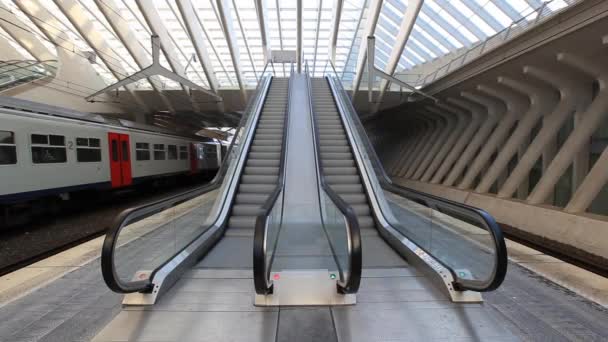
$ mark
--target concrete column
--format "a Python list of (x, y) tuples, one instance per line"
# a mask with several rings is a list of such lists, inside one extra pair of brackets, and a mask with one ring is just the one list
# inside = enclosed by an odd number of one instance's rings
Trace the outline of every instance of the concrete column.
[[(556, 91), (547, 87), (533, 85), (529, 83), (504, 77), (500, 77), (498, 82), (523, 95), (527, 95), (530, 104), (527, 110), (520, 120), (516, 128), (506, 142), (487, 172), (483, 177), (475, 191), (481, 193), (486, 193), (497, 179), (501, 172), (507, 168), (509, 162), (517, 152), (519, 148), (529, 136), (534, 127), (544, 114), (550, 113), (557, 103), (558, 95)], [(524, 66), (524, 74), (527, 70)]]
[(517, 120), (524, 112), (529, 105), (529, 101), (525, 98), (509, 89), (504, 87), (494, 86), (478, 85), (478, 90), (503, 101), (507, 107), (506, 115), (503, 116), (498, 125), (477, 156), (474, 160), (472, 165), (467, 171), (463, 180), (457, 188), (464, 189), (469, 189), (485, 164), (489, 161), (493, 153), (498, 149), (500, 142), (505, 140), (511, 129)]
[(586, 110), (582, 120), (579, 126), (575, 128), (549, 166), (549, 167), (527, 200), (530, 204), (539, 204), (543, 203), (559, 179), (573, 161), (577, 153), (579, 153), (585, 144), (608, 113), (608, 90), (606, 86), (606, 82), (608, 78), (608, 69), (603, 61), (594, 61), (582, 58), (569, 53), (560, 53), (558, 56), (558, 61), (575, 68), (588, 75), (597, 79), (600, 85), (600, 89), (598, 94)]
[[(573, 164), (572, 183), (572, 191), (576, 191), (582, 183), (589, 171), (590, 161), (590, 143), (591, 139), (589, 137), (583, 144), (579, 152), (575, 155)], [(580, 109), (582, 110), (577, 110), (574, 114), (574, 130), (583, 122), (584, 116), (584, 112), (585, 108)], [(590, 88), (588, 94), (589, 98), (591, 94), (591, 89)]]
[(471, 113), (471, 119), (465, 129), (456, 142), (454, 146), (440, 166), (438, 170), (432, 178), (431, 183), (438, 184), (444, 178), (449, 170), (471, 140), (473, 136), (480, 126), (484, 117), (485, 112), (483, 107), (460, 98), (448, 98), (447, 101), (466, 109)]
[(409, 130), (409, 136), (403, 149), (398, 158), (398, 161), (396, 165), (396, 170), (394, 170), (394, 174), (398, 175), (403, 169), (406, 164), (407, 159), (413, 154), (416, 147), (418, 143), (419, 143), (432, 127), (432, 123), (425, 119), (415, 119), (412, 123), (412, 129)]
[(472, 161), (482, 144), (486, 142), (486, 140), (502, 115), (506, 112), (506, 108), (503, 102), (497, 100), (486, 96), (472, 93), (463, 93), (460, 94), (469, 100), (478, 104), (486, 108), (487, 116), (480, 128), (455, 164), (454, 168), (451, 170), (443, 184), (447, 186), (453, 186), (456, 181), (463, 171), (466, 166)]
[(430, 118), (434, 119), (436, 124), (431, 134), (427, 136), (427, 137), (423, 143), (420, 147), (415, 153), (414, 158), (412, 162), (408, 167), (407, 174), (406, 172), (405, 177), (409, 179), (413, 177), (416, 171), (429, 153), (429, 152), (433, 147), (435, 143), (444, 132), (448, 124), (444, 117), (440, 116), (435, 113), (423, 111), (420, 111), (420, 113), (424, 114)]
[(565, 212), (577, 213), (586, 211), (600, 191), (608, 181), (608, 148), (605, 148), (593, 167), (585, 178), (582, 184), (578, 188), (565, 208)]
[(470, 114), (453, 106), (447, 106), (443, 104), (439, 104), (437, 105), (454, 115), (456, 121), (456, 125), (445, 142), (444, 141), (436, 156), (434, 156), (431, 163), (422, 176), (421, 181), (428, 182), (443, 162), (448, 154), (453, 148), (455, 146), (456, 142), (463, 134), (471, 120)]
[[(410, 169), (415, 169), (416, 162), (418, 157), (428, 144), (428, 143), (437, 133), (437, 131), (440, 131), (443, 126), (443, 122), (439, 119), (435, 117), (431, 117), (425, 116), (425, 120), (429, 123), (428, 129), (415, 145), (411, 153), (404, 162), (402, 170), (400, 174), (401, 177), (406, 177)], [(423, 115), (420, 112), (419, 115)]]
[[(529, 191), (529, 177), (525, 177), (523, 181), (519, 185), (517, 191), (517, 198), (522, 199), (527, 198)], [(518, 161), (522, 158), (526, 151), (529, 147), (531, 137), (528, 134), (522, 141), (517, 151), (517, 155)], [(505, 176), (505, 180), (499, 181), (498, 185), (498, 189), (501, 189), (505, 182), (507, 178)], [(508, 172), (508, 165), (506, 169)]]
[(427, 110), (440, 116), (446, 121), (446, 125), (439, 135), (431, 143), (431, 147), (425, 153), (420, 164), (410, 179), (419, 180), (441, 148), (447, 141), (450, 137), (452, 133), (456, 128), (457, 122), (455, 116), (449, 113), (443, 107), (434, 107), (428, 106)]
[[(433, 133), (435, 129), (436, 122), (426, 117), (422, 117), (421, 114), (419, 120), (424, 125), (421, 125), (421, 131), (417, 133), (413, 140), (407, 153), (404, 157), (399, 167), (398, 177), (404, 177), (408, 169), (412, 164), (416, 156), (419, 149), (423, 148), (425, 143), (430, 137)], [(420, 114), (416, 114), (417, 116)]]
[[(547, 153), (547, 147), (555, 143), (557, 133), (565, 121), (570, 117), (573, 110), (587, 99), (591, 93), (590, 84), (585, 84), (583, 79), (574, 77), (566, 74), (543, 69), (536, 67), (528, 67), (527, 70), (529, 76), (544, 82), (558, 90), (560, 94), (560, 101), (551, 114), (546, 116), (542, 127), (528, 148), (526, 152), (520, 159), (518, 164), (498, 193), (498, 197), (506, 198), (512, 196), (518, 187), (528, 176), (530, 171), (542, 153)], [(551, 162), (544, 160), (543, 165), (546, 161), (547, 165)], [(547, 171), (543, 166), (543, 174)]]

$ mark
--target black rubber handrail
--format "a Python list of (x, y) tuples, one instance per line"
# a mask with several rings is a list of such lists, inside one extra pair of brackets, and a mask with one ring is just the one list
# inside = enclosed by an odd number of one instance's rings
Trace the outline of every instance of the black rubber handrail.
[[(122, 281), (116, 272), (114, 251), (122, 228), (129, 224), (143, 219), (152, 215), (168, 209), (194, 198), (219, 188), (223, 181), (230, 165), (228, 164), (229, 156), (235, 146), (239, 132), (243, 129), (248, 119), (249, 115), (243, 115), (233, 136), (233, 139), (227, 152), (216, 175), (209, 184), (174, 195), (167, 198), (148, 203), (127, 209), (121, 212), (114, 220), (105, 236), (102, 248), (101, 257), (101, 267), (103, 279), (109, 288), (113, 291), (119, 293), (149, 292), (153, 289), (152, 279), (157, 270), (163, 267), (166, 262), (158, 266), (147, 279), (131, 281), (126, 283)], [(249, 114), (261, 90), (263, 77), (262, 77), (244, 112)], [(267, 63), (261, 75), (264, 75), (268, 65)], [(254, 125), (257, 123), (253, 122), (250, 124)], [(171, 260), (171, 257), (166, 260)]]
[[(481, 281), (459, 278), (453, 269), (438, 259), (437, 261), (449, 269), (456, 281), (454, 285), (458, 289), (482, 292), (494, 290), (500, 286), (504, 280), (508, 266), (508, 256), (504, 236), (500, 227), (492, 216), (485, 210), (425, 193), (393, 183), (391, 179), (386, 173), (369, 139), (353, 105), (350, 100), (341, 101), (348, 107), (346, 111), (355, 124), (355, 128), (371, 162), (382, 188), (388, 191), (430, 208), (458, 218), (465, 221), (481, 223), (492, 236), (495, 253), (495, 266), (492, 276), (485, 281)], [(344, 99), (350, 99), (340, 81), (329, 83), (336, 85), (338, 91)], [(421, 246), (417, 246), (430, 255), (433, 255)], [(331, 67), (337, 76), (334, 65), (330, 62)]]
[[(349, 264), (350, 268), (347, 272), (349, 276), (347, 281), (343, 283), (338, 283), (338, 291), (344, 294), (357, 292), (360, 285), (362, 272), (362, 251), (360, 229), (358, 219), (353, 208), (336, 193), (326, 181), (325, 176), (321, 153), (320, 139), (316, 113), (313, 106), (312, 99), (312, 93), (311, 76), (310, 78), (308, 63), (305, 64), (305, 72), (307, 76), (309, 103), (313, 118), (314, 143), (316, 151), (317, 165), (319, 172), (319, 179), (322, 189), (329, 197), (346, 219), (347, 232), (349, 251)], [(337, 264), (339, 268), (339, 262)]]
[(274, 207), (279, 196), (283, 190), (285, 182), (285, 162), (288, 133), (289, 111), (291, 99), (291, 95), (290, 90), (292, 85), (294, 68), (292, 63), (290, 74), (288, 89), (288, 94), (283, 125), (283, 135), (281, 145), (281, 151), (279, 167), (279, 176), (275, 187), (266, 201), (262, 206), (259, 213), (256, 218), (254, 233), (253, 256), (254, 285), (256, 293), (261, 295), (272, 294), (274, 289), (272, 280), (270, 278), (270, 273), (271, 267), (267, 267), (272, 264), (275, 253), (273, 252), (269, 263), (266, 262), (267, 249), (268, 245), (267, 236), (267, 230), (268, 220), (271, 212)]

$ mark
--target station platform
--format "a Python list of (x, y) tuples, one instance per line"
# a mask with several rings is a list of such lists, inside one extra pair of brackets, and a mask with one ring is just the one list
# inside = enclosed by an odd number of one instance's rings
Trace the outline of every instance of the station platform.
[[(224, 254), (225, 249), (218, 245), (202, 261), (189, 271), (153, 306), (122, 306), (123, 295), (110, 292), (102, 278), (99, 265), (99, 252), (103, 238), (98, 238), (0, 278), (0, 341), (362, 341), (418, 341), (422, 340), (447, 341), (510, 341), (529, 340), (573, 341), (604, 340), (608, 335), (608, 280), (604, 278), (508, 240), (510, 260), (506, 279), (498, 290), (483, 294), (483, 303), (454, 303), (429, 283), (427, 278), (390, 249), (383, 248), (382, 243), (364, 242), (364, 260), (362, 281), (355, 306), (255, 307), (254, 298), (250, 249), (232, 247), (230, 256)], [(204, 203), (198, 199), (183, 204), (168, 216), (165, 212), (139, 222), (141, 227), (160, 227), (179, 216), (180, 210), (185, 212)], [(226, 265), (227, 257), (230, 268), (213, 268), (220, 263)], [(131, 247), (139, 245), (135, 236), (129, 243)], [(252, 237), (240, 237), (246, 245)]]

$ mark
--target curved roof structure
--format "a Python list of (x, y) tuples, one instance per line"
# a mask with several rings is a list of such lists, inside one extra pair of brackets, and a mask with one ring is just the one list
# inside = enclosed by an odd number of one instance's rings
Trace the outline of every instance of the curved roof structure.
[[(316, 0), (304, 1), (282, 0), (66, 0), (58, 1), (24, 0), (1, 0), (3, 12), (10, 12), (20, 19), (19, 28), (39, 37), (45, 45), (76, 49), (91, 54), (97, 71), (109, 85), (143, 68), (151, 58), (150, 35), (159, 34), (162, 46), (160, 63), (200, 85), (211, 90), (254, 87), (264, 67), (270, 50), (297, 50), (297, 4), (302, 2), (302, 54), (316, 74), (321, 74), (329, 59), (333, 59), (337, 70), (347, 83), (363, 72), (361, 65), (361, 50), (365, 48), (365, 36), (372, 32), (376, 37), (376, 65), (392, 74), (412, 72), (416, 67), (470, 47), (495, 35), (515, 23), (533, 21), (539, 15), (544, 16), (566, 7), (576, 0)], [(144, 88), (178, 89), (180, 85), (161, 78), (139, 80), (137, 87)], [(0, 24), (0, 34), (30, 59), (26, 52)], [(63, 32), (60, 43), (49, 37), (48, 31)]]

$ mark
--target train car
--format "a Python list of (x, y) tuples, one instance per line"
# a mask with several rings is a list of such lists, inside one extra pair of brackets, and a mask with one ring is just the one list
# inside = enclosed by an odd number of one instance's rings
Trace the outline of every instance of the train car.
[(223, 149), (220, 143), (196, 141), (196, 137), (184, 137), (158, 131), (156, 127), (136, 124), (129, 121), (108, 119), (97, 115), (86, 114), (82, 118), (66, 117), (0, 107), (0, 204), (6, 209), (8, 205), (46, 198), (68, 199), (71, 193), (87, 190), (101, 191), (128, 187), (149, 180), (183, 174), (192, 176), (201, 172), (217, 170), (221, 161)]

